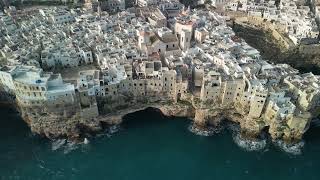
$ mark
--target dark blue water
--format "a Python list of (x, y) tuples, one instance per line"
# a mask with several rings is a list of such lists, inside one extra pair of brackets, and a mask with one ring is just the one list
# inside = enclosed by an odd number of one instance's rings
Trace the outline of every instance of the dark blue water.
[(203, 180), (222, 179), (233, 180), (231, 179), (261, 180), (266, 179), (299, 180), (303, 179), (314, 180), (320, 180), (320, 129), (314, 129), (306, 134), (303, 155), (293, 156), (283, 152), (272, 146), (262, 152), (247, 152), (238, 147), (233, 141), (230, 133), (223, 133), (219, 135), (208, 137), (196, 136), (188, 131), (189, 121), (185, 119), (172, 119), (164, 118), (154, 112), (139, 112), (126, 117), (126, 121), (119, 132), (109, 137), (105, 135), (90, 139), (89, 145), (70, 146), (78, 149), (63, 147), (55, 151), (52, 150), (52, 143), (45, 139), (32, 135), (24, 122), (14, 113), (8, 109), (1, 107), (0, 112), (1, 116), (0, 137), (0, 179), (6, 180), (13, 179), (39, 179), (43, 180), (52, 179), (72, 179), (76, 180), (101, 179), (115, 180), (132, 179), (142, 180), (147, 179), (158, 180), (171, 179), (192, 180), (199, 179)]

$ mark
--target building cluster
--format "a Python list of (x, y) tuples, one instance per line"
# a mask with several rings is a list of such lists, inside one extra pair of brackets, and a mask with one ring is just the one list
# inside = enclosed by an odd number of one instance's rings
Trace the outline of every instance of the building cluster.
[(44, 105), (59, 107), (69, 104), (77, 104), (85, 117), (97, 117), (101, 111), (96, 103), (100, 99), (105, 99), (107, 104), (118, 104), (122, 101), (127, 105), (131, 102), (175, 102), (190, 101), (203, 107), (212, 108), (228, 109), (235, 108), (238, 112), (255, 120), (265, 120), (282, 124), (286, 124), (292, 129), (300, 130), (304, 129), (310, 117), (308, 112), (319, 105), (319, 93), (320, 77), (310, 73), (301, 75), (298, 71), (285, 64), (273, 65), (262, 59), (259, 52), (234, 34), (232, 29), (226, 25), (225, 18), (213, 12), (206, 10), (190, 10), (176, 1), (160, 1), (151, 7), (147, 6), (135, 8), (130, 8), (117, 14), (113, 15), (83, 11), (79, 9), (67, 10), (57, 8), (53, 9), (43, 9), (36, 11), (23, 21), (14, 21), (11, 16), (5, 15), (0, 16), (1, 29), (0, 38), (0, 55), (2, 62), (0, 73), (0, 83), (8, 91), (16, 95), (18, 103), (23, 107), (31, 108)]

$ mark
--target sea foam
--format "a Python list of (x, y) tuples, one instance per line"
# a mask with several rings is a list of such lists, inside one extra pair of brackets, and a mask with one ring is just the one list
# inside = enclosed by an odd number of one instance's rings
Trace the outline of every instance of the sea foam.
[(74, 150), (78, 149), (78, 147), (79, 147), (77, 143), (73, 142), (68, 142), (64, 147), (64, 154), (67, 154), (73, 151)]
[(97, 137), (101, 137), (106, 136), (109, 138), (114, 134), (115, 134), (121, 130), (121, 129), (120, 125), (113, 125), (108, 127), (107, 127), (104, 132), (98, 134)]
[(66, 141), (66, 139), (56, 139), (58, 140), (54, 140), (52, 143), (52, 149), (51, 147), (52, 151), (55, 151), (59, 149), (65, 145)]
[(297, 143), (291, 144), (285, 143), (284, 141), (280, 140), (275, 140), (274, 142), (273, 140), (274, 145), (281, 149), (283, 151), (290, 154), (295, 155), (301, 155), (302, 153), (303, 148), (305, 143), (303, 142), (305, 141), (301, 141)]
[(247, 139), (242, 137), (241, 135), (239, 126), (234, 124), (230, 124), (226, 127), (232, 132), (233, 141), (241, 148), (247, 151), (261, 151), (265, 149), (267, 145), (267, 140), (265, 139)]
[(197, 135), (202, 136), (211, 136), (220, 132), (221, 130), (221, 128), (210, 127), (210, 126), (205, 128), (201, 128), (198, 126), (194, 124), (191, 124), (188, 128), (190, 132), (191, 132)]
[(247, 151), (260, 151), (264, 149), (265, 149), (266, 145), (267, 145), (267, 141), (265, 139), (259, 140), (260, 139), (251, 140), (242, 138), (240, 133), (233, 135), (233, 140), (238, 146)]
[(78, 143), (66, 140), (67, 139), (55, 139), (57, 140), (53, 140), (51, 145), (51, 149), (52, 151), (63, 150), (63, 153), (66, 154), (67, 154), (76, 149), (78, 149), (78, 145), (81, 143)]

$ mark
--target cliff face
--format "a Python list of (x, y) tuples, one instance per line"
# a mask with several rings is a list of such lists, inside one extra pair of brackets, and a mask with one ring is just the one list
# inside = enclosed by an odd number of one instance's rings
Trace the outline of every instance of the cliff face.
[[(243, 114), (234, 108), (209, 107), (196, 105), (193, 101), (180, 101), (176, 102), (148, 103), (136, 103), (135, 105), (121, 109), (114, 110), (110, 113), (93, 118), (83, 118), (78, 112), (68, 113), (54, 113), (42, 107), (38, 108), (26, 109), (22, 108), (20, 111), (23, 118), (28, 124), (30, 127), (32, 132), (43, 135), (51, 139), (65, 137), (76, 140), (81, 138), (87, 134), (93, 134), (102, 130), (105, 125), (111, 125), (120, 124), (124, 116), (128, 114), (143, 110), (147, 108), (153, 108), (159, 110), (164, 116), (173, 117), (186, 117), (194, 120), (196, 126), (203, 128), (210, 126), (219, 126), (223, 120), (229, 120), (239, 124), (241, 128), (241, 132), (244, 137), (253, 138), (257, 137), (265, 127), (269, 127), (269, 133), (273, 139), (283, 139), (289, 142), (300, 140), (303, 134), (302, 130), (294, 131), (287, 127), (287, 123), (280, 124), (276, 122), (267, 122), (262, 119), (264, 118), (251, 118), (247, 115)], [(301, 127), (304, 129), (306, 125)]]
[(122, 109), (117, 108), (110, 111), (113, 113), (109, 113), (95, 117), (88, 118), (84, 117), (81, 113), (76, 107), (68, 106), (60, 108), (54, 109), (44, 104), (41, 106), (35, 106), (29, 107), (21, 106), (18, 102), (17, 106), (22, 118), (30, 127), (31, 131), (35, 133), (46, 137), (50, 139), (63, 138), (68, 138), (72, 140), (80, 140), (84, 137), (88, 135), (96, 134), (98, 132), (102, 131), (104, 127), (111, 125), (116, 125), (121, 123), (125, 115), (146, 109), (147, 108), (153, 108), (159, 110), (164, 116), (171, 117), (182, 117), (193, 118), (195, 111), (193, 107), (185, 104), (177, 103), (170, 103), (164, 104), (150, 103), (146, 104), (138, 103), (130, 107), (126, 106), (122, 106)]
[(1, 86), (0, 87), (0, 104), (9, 105), (10, 105), (14, 106), (15, 104), (15, 95), (12, 93), (10, 93), (7, 91)]
[[(239, 23), (235, 22), (232, 27), (236, 34), (238, 36), (242, 38), (250, 45), (260, 51), (263, 58), (275, 63), (284, 63), (289, 64), (293, 67), (303, 72), (312, 72), (315, 74), (320, 74), (320, 44), (309, 44), (292, 45), (292, 42), (289, 48), (283, 41), (279, 41), (271, 31), (266, 29), (257, 27), (252, 25), (246, 25)], [(290, 44), (290, 40), (284, 36), (281, 35), (284, 40)]]
[[(80, 108), (77, 104), (53, 105), (44, 104), (40, 106), (28, 106), (18, 105), (22, 116), (25, 121), (30, 127), (32, 132), (45, 136), (51, 139), (60, 138), (68, 138), (74, 140), (80, 140), (87, 135), (96, 133), (103, 130), (104, 127), (119, 124), (122, 122), (124, 116), (128, 114), (143, 110), (147, 108), (153, 108), (159, 110), (164, 116), (171, 117), (185, 117), (194, 120), (194, 124), (200, 129), (204, 129), (209, 126), (214, 127), (220, 126), (222, 121), (227, 120), (232, 121), (240, 125), (243, 137), (252, 138), (257, 138), (261, 133), (261, 131), (267, 127), (269, 133), (273, 139), (281, 139), (290, 142), (300, 140), (307, 126), (308, 118), (302, 117), (299, 119), (293, 119), (289, 121), (266, 121), (264, 117), (254, 118), (250, 117), (243, 107), (239, 104), (234, 104), (230, 106), (224, 106), (218, 103), (213, 104), (202, 102), (198, 98), (188, 93), (185, 99), (176, 101), (162, 99), (162, 101), (145, 101), (139, 100), (123, 101), (119, 100), (117, 105), (113, 104), (108, 98), (108, 102), (100, 101), (98, 108), (101, 115), (95, 116), (91, 116)], [(92, 106), (94, 111), (95, 106)]]
[(208, 125), (213, 126), (219, 126), (222, 122), (226, 120), (239, 124), (241, 128), (241, 132), (244, 137), (251, 138), (257, 138), (260, 134), (262, 130), (266, 125), (267, 124), (262, 123), (262, 126), (257, 120), (249, 118), (248, 116), (244, 115), (243, 115), (234, 109), (233, 108), (229, 109), (211, 108), (206, 108), (202, 109), (196, 109), (195, 117), (194, 120), (197, 126), (204, 127)]
[(20, 112), (23, 119), (30, 127), (31, 131), (37, 134), (42, 135), (50, 139), (61, 138), (65, 138), (66, 137), (73, 140), (76, 140), (87, 133), (93, 134), (102, 130), (102, 126), (100, 122), (97, 118), (88, 119), (84, 118), (78, 113), (70, 115), (57, 114), (47, 111), (43, 108), (37, 108), (33, 107), (32, 110), (28, 109), (20, 108)]

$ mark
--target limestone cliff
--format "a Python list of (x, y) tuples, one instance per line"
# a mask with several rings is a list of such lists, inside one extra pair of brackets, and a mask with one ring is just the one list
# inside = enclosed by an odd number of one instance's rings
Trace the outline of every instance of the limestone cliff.
[(263, 58), (275, 63), (284, 63), (289, 64), (302, 72), (312, 72), (315, 74), (320, 74), (320, 44), (305, 44), (293, 45), (287, 37), (281, 34), (280, 35), (284, 41), (278, 40), (270, 29), (266, 29), (262, 27), (258, 27), (253, 25), (240, 23), (235, 22), (232, 26), (233, 29), (236, 33), (236, 35), (244, 39), (247, 43), (260, 51)]
[(63, 138), (67, 138), (71, 140), (80, 140), (84, 136), (86, 136), (90, 134), (94, 134), (98, 132), (103, 130), (103, 126), (98, 118), (86, 119), (83, 118), (78, 114), (66, 117), (48, 113), (43, 114), (39, 114), (32, 116), (24, 112), (24, 110), (20, 110), (23, 120), (29, 125), (32, 132), (41, 135), (50, 139)]
[(72, 140), (80, 140), (84, 137), (90, 134), (94, 134), (103, 130), (105, 126), (119, 124), (122, 122), (124, 116), (128, 114), (143, 110), (147, 108), (153, 108), (159, 110), (164, 116), (171, 117), (183, 117), (194, 118), (194, 110), (192, 107), (185, 104), (178, 103), (174, 103), (158, 104), (155, 103), (143, 104), (138, 103), (133, 106), (129, 107), (125, 107), (122, 109), (112, 110), (112, 113), (109, 113), (92, 118), (84, 118), (79, 111), (72, 111), (71, 108), (65, 107), (64, 110), (57, 110), (54, 112), (51, 108), (46, 105), (39, 107), (22, 107), (18, 104), (17, 106), (20, 112), (23, 119), (30, 127), (32, 132), (37, 134), (42, 135), (50, 139), (61, 138), (68, 138)]
[[(201, 129), (206, 129), (206, 127), (219, 127), (222, 121), (227, 120), (232, 121), (240, 125), (243, 137), (252, 138), (258, 138), (262, 130), (267, 128), (269, 133), (273, 139), (281, 139), (289, 142), (301, 140), (303, 134), (308, 127), (309, 117), (299, 117), (283, 121), (268, 121), (263, 117), (255, 118), (251, 117), (240, 104), (234, 104), (230, 106), (222, 106), (222, 104), (212, 104), (203, 102), (189, 93), (186, 99), (175, 101), (162, 101), (152, 102), (131, 100), (132, 102), (119, 100), (117, 105), (110, 103), (98, 104), (98, 108), (100, 112), (98, 116), (88, 118), (83, 112), (87, 113), (89, 111), (83, 111), (77, 104), (66, 104), (62, 106), (52, 106), (45, 104), (38, 106), (22, 106), (18, 104), (22, 117), (30, 127), (32, 132), (45, 136), (51, 139), (60, 138), (68, 138), (74, 140), (79, 140), (88, 135), (102, 131), (104, 127), (121, 123), (125, 115), (149, 108), (153, 108), (159, 110), (161, 114), (167, 117), (186, 117), (194, 120), (194, 124)], [(103, 109), (109, 109), (105, 113)]]

